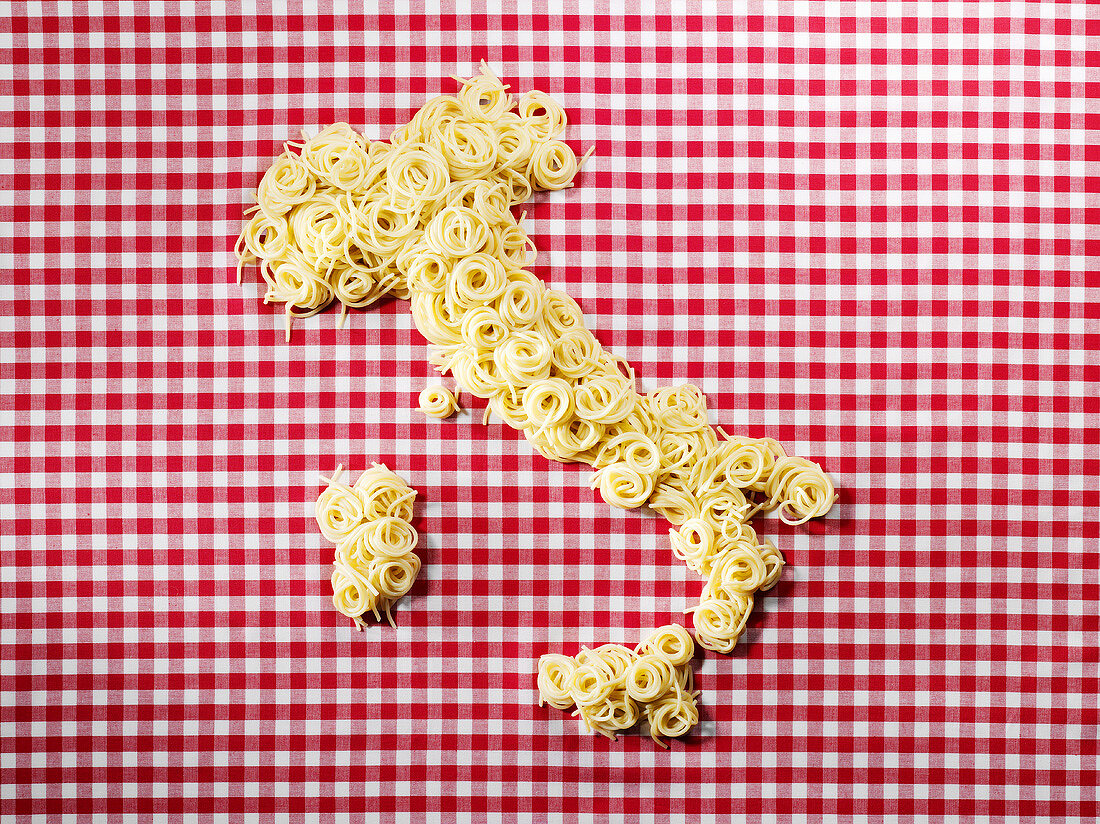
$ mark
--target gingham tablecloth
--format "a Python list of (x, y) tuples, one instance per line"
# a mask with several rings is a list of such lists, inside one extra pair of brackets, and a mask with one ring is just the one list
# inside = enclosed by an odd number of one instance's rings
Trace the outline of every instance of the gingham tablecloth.
[[(7, 4), (2, 16), (1, 439), (0, 812), (22, 821), (697, 821), (1092, 821), (1096, 815), (1100, 318), (1099, 7), (1077, 3), (835, 3), (659, 4), (517, 15), (478, 4), (365, 14), (336, 6), (317, 16), (163, 4)], [(586, 733), (565, 713), (535, 706), (538, 655), (607, 641), (632, 642), (696, 602), (702, 583), (671, 555), (662, 519), (608, 509), (588, 487), (585, 469), (547, 463), (510, 429), (480, 423), (481, 404), (455, 422), (428, 421), (414, 406), (432, 371), (405, 302), (390, 301), (336, 329), (334, 311), (298, 324), (289, 344), (253, 273), (238, 287), (230, 251), (251, 192), (285, 139), (339, 119), (382, 137), (484, 56), (516, 89), (543, 88), (568, 107), (572, 145), (598, 148), (572, 190), (536, 198), (528, 208), (539, 275), (577, 297), (600, 340), (635, 363), (645, 388), (692, 380), (709, 395), (713, 421), (742, 434), (772, 437), (828, 468), (842, 495), (828, 519), (798, 529), (761, 521), (790, 564), (732, 656), (706, 654), (698, 671), (703, 723), (667, 753), (637, 735), (614, 742)], [(358, 633), (330, 605), (329, 548), (311, 517), (320, 472), (384, 461), (417, 487), (423, 573), (388, 625)]]

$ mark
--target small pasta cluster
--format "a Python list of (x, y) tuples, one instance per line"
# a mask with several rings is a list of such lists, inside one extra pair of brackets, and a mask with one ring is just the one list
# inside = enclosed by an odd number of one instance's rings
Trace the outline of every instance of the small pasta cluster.
[(358, 630), (366, 624), (361, 617), (370, 611), (379, 622), (383, 612), (393, 627), (391, 606), (411, 588), (420, 570), (420, 559), (414, 552), (419, 536), (411, 523), (416, 492), (402, 479), (383, 464), (373, 464), (351, 487), (339, 482), (343, 469), (339, 466), (318, 499), (316, 505), (316, 518), (322, 534), (336, 546), (332, 575), (333, 603), (337, 610), (354, 621)]
[(460, 408), (459, 401), (461, 390), (453, 394), (445, 387), (441, 385), (434, 385), (423, 390), (419, 395), (418, 404), (420, 411), (431, 417), (442, 419), (449, 417), (457, 412)]
[(699, 718), (690, 663), (695, 651), (691, 635), (680, 625), (669, 625), (655, 631), (633, 650), (619, 644), (607, 644), (591, 650), (583, 646), (576, 658), (560, 654), (547, 654), (540, 657), (538, 674), (539, 706), (546, 704), (565, 711), (575, 706), (573, 715), (581, 717), (588, 729), (616, 741), (617, 734), (634, 726), (644, 719), (654, 742), (667, 749), (663, 738), (682, 736), (697, 724)]
[(331, 125), (312, 138), (289, 142), (259, 184), (253, 209), (236, 245), (239, 283), (243, 267), (256, 263), (267, 285), (265, 301), (285, 304), (287, 341), (294, 318), (311, 317), (337, 299), (341, 304), (341, 325), (348, 307), (365, 308), (390, 292), (400, 298), (410, 298), (409, 273), (431, 278), (431, 261), (419, 257), (429, 237), (428, 247), (464, 257), (482, 249), (520, 269), (532, 253), (508, 207), (527, 200), (534, 191), (570, 187), (579, 162), (571, 149), (558, 139), (567, 122), (563, 109), (543, 92), (531, 91), (515, 99), (483, 63), (481, 74), (464, 82), (457, 96), (442, 95), (428, 102), (409, 123), (393, 132), (390, 142), (369, 141), (344, 122)]

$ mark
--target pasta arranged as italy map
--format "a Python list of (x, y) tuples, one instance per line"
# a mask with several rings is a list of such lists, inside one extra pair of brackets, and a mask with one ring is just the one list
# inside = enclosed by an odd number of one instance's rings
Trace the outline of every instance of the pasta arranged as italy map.
[[(552, 461), (589, 463), (595, 471), (590, 483), (610, 505), (630, 509), (647, 505), (669, 520), (672, 552), (706, 580), (698, 604), (691, 608), (697, 643), (724, 654), (733, 650), (752, 610), (755, 593), (775, 586), (784, 562), (778, 549), (758, 537), (750, 522), (757, 512), (775, 510), (786, 523), (797, 524), (828, 513), (836, 497), (832, 482), (816, 463), (787, 454), (774, 439), (730, 436), (710, 425), (705, 395), (691, 383), (639, 393), (635, 373), (625, 359), (606, 350), (587, 327), (578, 303), (529, 272), (537, 252), (512, 210), (536, 192), (570, 187), (582, 161), (561, 138), (568, 122), (563, 108), (546, 94), (532, 90), (516, 97), (483, 63), (480, 73), (462, 83), (457, 95), (434, 97), (386, 142), (368, 140), (346, 124), (332, 124), (314, 137), (290, 144), (263, 177), (237, 246), (239, 269), (256, 264), (266, 284), (265, 302), (284, 304), (287, 340), (294, 320), (315, 314), (339, 300), (342, 324), (347, 308), (366, 308), (388, 294), (410, 301), (415, 324), (431, 345), (430, 361), (442, 373), (450, 373), (463, 392), (488, 401), (488, 408)], [(334, 602), (345, 611), (362, 600), (340, 589), (357, 585), (351, 573), (333, 576)]]

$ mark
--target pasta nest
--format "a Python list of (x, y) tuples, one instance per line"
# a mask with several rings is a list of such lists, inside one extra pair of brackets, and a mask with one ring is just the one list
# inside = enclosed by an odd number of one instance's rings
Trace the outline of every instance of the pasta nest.
[(343, 466), (338, 468), (317, 500), (315, 510), (316, 519), (322, 534), (336, 546), (331, 577), (334, 607), (342, 614), (352, 619), (359, 630), (366, 625), (362, 617), (370, 611), (379, 622), (383, 613), (393, 627), (392, 605), (410, 590), (420, 570), (421, 561), (414, 551), (419, 537), (411, 523), (416, 492), (402, 479), (383, 464), (373, 464), (351, 487), (340, 482)]

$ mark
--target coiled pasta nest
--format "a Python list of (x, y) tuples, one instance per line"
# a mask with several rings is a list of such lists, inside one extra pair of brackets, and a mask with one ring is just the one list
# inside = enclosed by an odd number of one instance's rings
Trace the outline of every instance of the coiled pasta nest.
[(315, 509), (316, 519), (323, 535), (336, 545), (332, 573), (333, 603), (337, 610), (354, 621), (357, 629), (364, 627), (363, 616), (370, 611), (379, 622), (383, 613), (393, 627), (391, 606), (410, 590), (419, 572), (421, 563), (414, 551), (419, 536), (411, 523), (416, 492), (402, 479), (383, 464), (374, 464), (351, 486), (339, 482), (344, 468), (339, 466), (317, 500)]
[(615, 740), (618, 733), (637, 725), (644, 717), (653, 741), (666, 748), (665, 738), (683, 736), (698, 722), (697, 693), (693, 688), (693, 673), (690, 664), (696, 650), (691, 636), (682, 626), (674, 624), (657, 629), (634, 649), (616, 644), (606, 644), (594, 649), (583, 647), (576, 657), (553, 653), (540, 657), (538, 672), (539, 705), (547, 704), (563, 711), (575, 706), (574, 715), (580, 717), (587, 728)]

